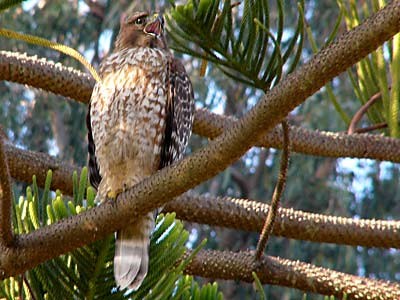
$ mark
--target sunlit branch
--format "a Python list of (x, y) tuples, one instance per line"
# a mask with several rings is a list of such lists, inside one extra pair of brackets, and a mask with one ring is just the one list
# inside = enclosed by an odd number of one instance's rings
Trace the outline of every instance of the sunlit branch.
[[(400, 221), (395, 221), (356, 219), (305, 212), (282, 207), (278, 209), (276, 221), (272, 233), (276, 236), (280, 236), (300, 240), (305, 240), (322, 243), (332, 243), (344, 245), (387, 248), (400, 248)], [(184, 194), (165, 206), (166, 211), (175, 211), (179, 218), (187, 221), (254, 232), (260, 232), (263, 225), (269, 209), (269, 204), (237, 198), (201, 196), (192, 194)]]
[(205, 250), (199, 252), (185, 270), (187, 274), (209, 278), (231, 280), (239, 280), (247, 282), (253, 282), (252, 272), (255, 271), (260, 281), (264, 284), (280, 285), (325, 295), (333, 295), (341, 299), (400, 299), (400, 284), (381, 280), (369, 279), (339, 272), (298, 261), (294, 261), (270, 256), (263, 256), (260, 263), (256, 263), (253, 252), (239, 252), (237, 253), (225, 251)]

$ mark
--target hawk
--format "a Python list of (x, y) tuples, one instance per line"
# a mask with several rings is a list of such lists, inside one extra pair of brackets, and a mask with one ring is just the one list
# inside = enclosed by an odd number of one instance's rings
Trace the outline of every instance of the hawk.
[[(101, 62), (99, 72), (101, 79), (95, 86), (92, 94), (87, 116), (89, 164), (89, 177), (91, 185), (96, 188), (100, 199), (107, 197), (115, 198), (117, 194), (135, 185), (145, 178), (182, 157), (192, 130), (194, 112), (193, 89), (189, 78), (182, 63), (174, 58), (167, 45), (164, 35), (164, 18), (156, 14), (152, 16), (145, 12), (138, 12), (121, 19), (120, 31), (116, 39), (114, 51)], [(128, 288), (138, 290), (148, 270), (150, 234), (154, 227), (154, 213), (149, 213), (137, 219), (130, 225), (117, 232), (114, 262), (114, 274), (117, 284), (121, 289)]]

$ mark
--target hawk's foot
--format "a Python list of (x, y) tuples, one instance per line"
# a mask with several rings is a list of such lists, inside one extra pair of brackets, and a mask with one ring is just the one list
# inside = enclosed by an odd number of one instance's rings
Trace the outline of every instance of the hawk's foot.
[(118, 190), (114, 191), (111, 190), (107, 192), (107, 197), (112, 199), (115, 200), (118, 194), (122, 192), (122, 190)]

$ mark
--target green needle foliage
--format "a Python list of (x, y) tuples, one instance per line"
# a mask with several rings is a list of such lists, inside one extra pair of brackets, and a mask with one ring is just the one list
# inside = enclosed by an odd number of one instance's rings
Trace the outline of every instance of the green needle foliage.
[[(283, 7), (283, 1), (277, 0), (276, 4), (278, 11), (277, 24), (271, 24), (268, 0), (248, 0), (232, 5), (230, 0), (188, 0), (185, 5), (176, 5), (166, 16), (170, 36), (174, 43), (173, 48), (178, 51), (213, 63), (227, 75), (246, 84), (266, 91), (276, 84), (280, 79), (283, 73), (291, 73), (299, 61), (303, 43), (304, 24), (302, 15), (299, 13), (296, 29), (287, 40), (283, 41), (285, 15)], [(233, 15), (233, 6), (242, 13), (241, 20), (237, 23)], [(299, 12), (303, 11), (304, 1), (298, 1)]]
[[(373, 124), (386, 123), (389, 129), (387, 134), (393, 137), (400, 137), (399, 121), (400, 85), (400, 36), (398, 33), (392, 40), (386, 43), (364, 59), (356, 64), (355, 68), (348, 70), (348, 74), (356, 95), (361, 104), (367, 103), (374, 95), (377, 99), (373, 105), (368, 110), (367, 114), (369, 121)], [(338, 4), (340, 8), (344, 13), (347, 28), (350, 29), (360, 24), (361, 20), (375, 12), (385, 5), (387, 1), (380, 1), (372, 0), (364, 2), (360, 9), (357, 8), (356, 1), (352, 0), (347, 1), (337, 0)]]
[(254, 285), (257, 292), (260, 300), (266, 300), (267, 298), (261, 282), (258, 277), (256, 273), (254, 272), (252, 272), (252, 275), (254, 279)]
[[(121, 291), (116, 288), (113, 272), (114, 235), (46, 262), (19, 276), (6, 279), (0, 283), (0, 298), (16, 299), (22, 296), (26, 299), (197, 299), (222, 299), (222, 293), (218, 291), (217, 283), (200, 286), (191, 277), (183, 275), (183, 270), (193, 257), (202, 247), (205, 241), (198, 246), (189, 257), (185, 258), (176, 267), (176, 262), (181, 259), (186, 249), (189, 233), (183, 228), (183, 224), (175, 218), (175, 214), (160, 214), (157, 219), (157, 225), (151, 239), (149, 273), (138, 292), (126, 290)], [(52, 171), (48, 172), (44, 191), (40, 192), (34, 175), (32, 187), (27, 187), (25, 196), (20, 196), (18, 201), (14, 201), (13, 221), (15, 234), (27, 233), (43, 226), (51, 224), (59, 220), (82, 212), (95, 206), (95, 191), (88, 184), (86, 167), (79, 176), (74, 172), (73, 179), (74, 192), (72, 199), (65, 199), (59, 191), (54, 192), (50, 190)]]

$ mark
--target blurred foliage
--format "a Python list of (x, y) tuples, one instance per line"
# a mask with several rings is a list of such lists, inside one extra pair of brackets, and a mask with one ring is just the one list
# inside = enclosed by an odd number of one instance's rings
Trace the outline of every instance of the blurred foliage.
[(11, 7), (19, 4), (25, 0), (0, 0), (0, 13), (3, 10), (9, 9)]
[[(30, 0), (1, 13), (0, 27), (35, 35), (67, 45), (78, 50), (96, 67), (109, 50), (118, 30), (120, 13), (132, 10), (165, 10), (169, 42), (176, 56), (180, 57), (192, 79), (197, 107), (204, 107), (216, 112), (240, 117), (253, 107), (266, 91), (278, 83), (280, 79), (307, 60), (317, 51), (333, 41), (335, 36), (356, 25), (385, 2), (374, 0), (358, 2), (353, 0), (291, 1), (244, 0), (239, 2), (222, 0), (154, 1), (69, 0), (37, 1)], [(282, 206), (315, 212), (361, 218), (400, 219), (399, 169), (397, 165), (363, 160), (321, 158), (293, 154)], [(290, 123), (313, 129), (337, 131), (346, 129), (354, 113), (376, 93), (380, 93), (382, 98), (371, 107), (360, 125), (387, 123), (390, 129), (385, 134), (398, 136), (399, 68), (399, 34), (393, 41), (389, 42), (344, 74), (338, 77), (289, 115)], [(9, 83), (0, 82), (0, 122), (13, 142), (27, 149), (52, 153), (64, 160), (79, 165), (86, 164), (85, 106), (75, 102), (61, 100), (53, 95)], [(272, 237), (267, 249), (268, 254), (309, 262), (317, 265), (364, 276), (399, 281), (400, 251), (319, 244)], [(204, 183), (196, 190), (202, 193), (248, 198), (268, 202), (276, 182), (279, 166), (279, 150), (254, 148), (224, 172)], [(254, 248), (259, 235), (195, 224), (187, 224), (191, 244), (206, 238), (208, 248), (236, 250)], [(218, 284), (226, 299), (254, 299), (256, 295), (270, 299), (331, 299), (282, 287), (264, 286), (263, 293), (258, 285), (222, 281)], [(64, 54), (12, 40), (5, 40), (1, 47), (8, 50), (26, 52), (84, 70), (78, 63)], [(89, 270), (108, 253), (112, 253), (113, 242), (111, 237), (108, 245), (106, 240), (84, 248), (86, 252), (79, 257)], [(182, 300), (202, 293), (197, 282), (209, 282), (201, 279), (194, 281), (189, 277), (181, 277), (173, 282), (174, 287), (184, 286)], [(41, 292), (48, 291), (38, 278), (52, 278), (48, 270), (59, 270), (65, 262), (65, 257), (60, 258), (42, 265), (35, 275)], [(26, 292), (26, 285), (32, 278), (25, 276), (9, 280), (4, 286), (2, 293), (7, 289)], [(75, 211), (86, 207), (78, 201), (84, 193), (75, 177)], [(49, 210), (38, 210), (40, 218), (54, 214), (53, 200), (62, 195), (50, 193)], [(191, 140), (188, 153), (207, 144), (207, 140), (195, 135)], [(214, 285), (207, 284), (207, 291), (216, 299), (221, 296)], [(101, 269), (113, 285), (112, 270), (104, 265)], [(205, 78), (200, 75), (205, 61), (209, 62)], [(29, 204), (28, 192), (20, 211)], [(22, 2), (0, 0), (0, 4)], [(86, 272), (82, 267), (68, 270)], [(96, 289), (92, 289), (91, 295), (99, 295)], [(67, 212), (73, 208), (66, 201)], [(76, 278), (68, 274), (63, 280)], [(21, 218), (20, 227), (26, 226)]]

